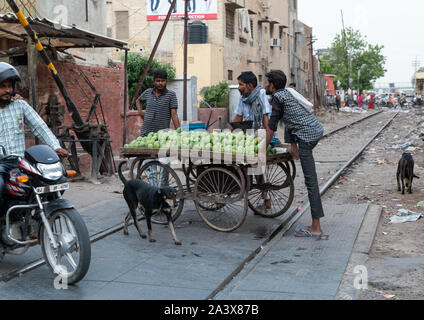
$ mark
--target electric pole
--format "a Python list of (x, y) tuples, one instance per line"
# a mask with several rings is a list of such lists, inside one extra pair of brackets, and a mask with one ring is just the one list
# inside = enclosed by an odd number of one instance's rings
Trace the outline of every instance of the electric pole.
[(352, 85), (352, 58), (350, 53), (350, 49), (347, 48), (346, 32), (345, 31), (344, 19), (343, 10), (341, 10), (341, 14), (343, 31), (344, 45), (346, 53), (346, 68), (350, 69), (349, 70), (349, 89), (351, 89)]
[(413, 66), (415, 71), (414, 76), (414, 90), (416, 90), (417, 74), (418, 69), (420, 66), (420, 62), (416, 56), (415, 59), (412, 63), (412, 67)]

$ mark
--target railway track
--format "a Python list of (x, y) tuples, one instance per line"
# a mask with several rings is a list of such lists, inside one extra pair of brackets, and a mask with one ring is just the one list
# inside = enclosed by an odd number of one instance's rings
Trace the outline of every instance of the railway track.
[[(300, 200), (304, 203), (302, 206), (302, 210), (294, 209), (285, 214), (284, 218), (278, 226), (272, 232), (262, 244), (262, 245), (255, 250), (207, 297), (207, 299), (212, 299), (221, 291), (230, 284), (236, 275), (240, 274), (253, 259), (267, 250), (263, 250), (271, 245), (273, 239), (279, 234), (283, 234), (306, 212), (309, 207), (309, 203), (307, 201), (307, 197), (304, 197)], [(351, 166), (354, 161), (361, 155), (368, 145), (372, 143), (381, 133), (394, 119), (399, 114), (396, 114), (385, 123), (371, 139), (356, 152), (354, 156), (339, 169), (337, 173), (330, 178), (321, 189), (321, 194), (324, 194), (337, 180), (345, 169)], [(44, 259), (38, 259), (24, 266), (10, 270), (0, 274), (0, 282), (7, 282), (21, 275), (29, 272), (45, 264)], [(367, 121), (377, 116), (381, 117), (383, 114), (379, 111), (332, 130), (324, 135), (323, 140), (334, 136)], [(121, 223), (110, 227), (100, 232), (94, 234), (89, 237), (92, 244), (105, 238), (122, 230), (125, 224)], [(340, 164), (339, 160), (336, 164)], [(382, 117), (383, 119), (388, 117)]]

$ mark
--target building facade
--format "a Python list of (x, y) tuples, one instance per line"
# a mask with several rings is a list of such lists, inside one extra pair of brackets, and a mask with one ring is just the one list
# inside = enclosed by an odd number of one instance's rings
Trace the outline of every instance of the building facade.
[[(281, 69), (286, 73), (290, 82), (302, 81), (300, 87), (303, 94), (311, 92), (311, 85), (304, 73), (312, 73), (310, 58), (310, 51), (302, 46), (307, 36), (301, 23), (297, 19), (297, 0), (210, 0), (206, 1), (190, 0), (190, 29), (195, 25), (200, 25), (207, 32), (206, 41), (188, 45), (188, 75), (197, 77), (199, 93), (204, 87), (215, 85), (224, 80), (232, 84), (237, 84), (237, 76), (244, 71), (253, 71), (258, 77), (260, 84), (265, 85), (265, 74), (272, 69)], [(149, 55), (157, 39), (171, 1), (165, 0), (107, 0), (108, 12), (108, 36), (127, 41), (132, 52)], [(156, 59), (174, 64), (178, 75), (183, 75), (184, 47), (184, 22), (180, 15), (184, 13), (184, 0), (177, 0), (177, 9), (162, 38), (156, 54)], [(209, 4), (208, 14), (204, 6)], [(312, 34), (310, 27), (307, 33)]]
[[(83, 119), (87, 118), (97, 92), (100, 96), (104, 116), (112, 141), (112, 146), (115, 151), (122, 146), (123, 118), (118, 116), (123, 109), (124, 101), (124, 67), (122, 63), (111, 63), (111, 49), (107, 48), (109, 44), (114, 45), (115, 41), (106, 38), (107, 26), (105, 19), (107, 15), (106, 1), (98, 0), (75, 1), (59, 0), (21, 0), (15, 2), (27, 17), (39, 18), (35, 21), (44, 24), (44, 31), (53, 37), (38, 35), (52, 61), (68, 92)], [(27, 43), (25, 31), (17, 23), (13, 25), (8, 23), (7, 13), (12, 11), (6, 1), (0, 0), (0, 24), (6, 26), (0, 32), (0, 61), (8, 62), (15, 66), (20, 73), (23, 80), (20, 85), (19, 94), (41, 113), (52, 95), (57, 96), (60, 105), (66, 105), (62, 95), (49, 71), (32, 43)], [(54, 36), (56, 31), (61, 28), (58, 24), (77, 28), (62, 38)], [(79, 48), (63, 49), (57, 48), (57, 44), (62, 45), (68, 43), (76, 43)], [(73, 121), (68, 112), (65, 112), (63, 125), (70, 125)], [(96, 120), (93, 115), (90, 120), (95, 124)], [(100, 114), (100, 108), (98, 104), (96, 112)], [(32, 135), (28, 134), (28, 140), (33, 139)], [(64, 31), (72, 29), (64, 26)], [(71, 41), (63, 40), (68, 36)], [(13, 34), (17, 29), (19, 34)], [(81, 157), (88, 157), (84, 153)], [(98, 40), (106, 45), (99, 44)]]

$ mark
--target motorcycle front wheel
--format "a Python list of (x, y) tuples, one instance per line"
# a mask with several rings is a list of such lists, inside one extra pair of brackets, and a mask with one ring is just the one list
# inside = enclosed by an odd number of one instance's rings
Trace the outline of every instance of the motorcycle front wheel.
[(61, 278), (62, 283), (73, 284), (83, 279), (89, 268), (91, 257), (91, 246), (87, 228), (80, 214), (74, 209), (67, 209), (54, 212), (48, 219), (52, 233), (59, 247), (55, 249), (44, 225), (41, 226), (40, 235), (41, 246), (44, 258), (47, 264), (52, 271)]

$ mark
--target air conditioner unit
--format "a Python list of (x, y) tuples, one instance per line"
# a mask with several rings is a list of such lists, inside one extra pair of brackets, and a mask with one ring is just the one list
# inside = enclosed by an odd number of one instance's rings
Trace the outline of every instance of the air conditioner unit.
[(281, 49), (282, 45), (282, 40), (279, 38), (273, 38), (272, 40), (271, 38), (270, 45), (272, 47), (280, 47)]

